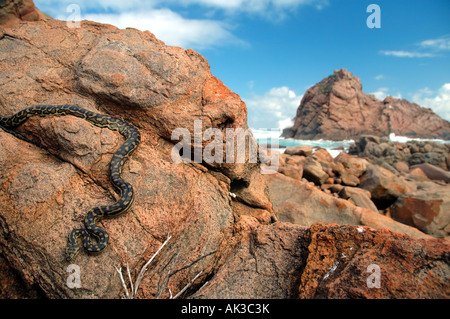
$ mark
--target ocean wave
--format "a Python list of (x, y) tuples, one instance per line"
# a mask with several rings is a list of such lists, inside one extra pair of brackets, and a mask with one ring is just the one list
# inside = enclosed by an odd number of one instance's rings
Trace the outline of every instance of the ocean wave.
[[(335, 158), (339, 153), (343, 151), (347, 152), (349, 148), (355, 141), (351, 139), (348, 140), (336, 141), (322, 139), (314, 140), (302, 140), (280, 137), (282, 130), (273, 128), (275, 129), (251, 129), (254, 136), (259, 144), (271, 145), (271, 147), (283, 153), (285, 148), (297, 146), (310, 145), (316, 148), (324, 148)], [(439, 143), (450, 143), (449, 140), (436, 139), (414, 138), (403, 136), (396, 136), (393, 132), (389, 136), (389, 141), (394, 142), (406, 143), (412, 141), (424, 142), (425, 141), (431, 141)]]
[(251, 129), (254, 137), (255, 137), (259, 144), (271, 145), (273, 149), (278, 149), (282, 154), (285, 148), (297, 146), (310, 145), (316, 148), (323, 148), (327, 150), (335, 158), (340, 152), (344, 151), (348, 151), (348, 149), (355, 141), (350, 139), (351, 140), (336, 141), (320, 139), (318, 140), (301, 140), (289, 138), (280, 137), (282, 130), (280, 129)]
[(391, 133), (389, 136), (389, 141), (393, 142), (406, 143), (412, 141), (424, 142), (429, 141), (440, 143), (450, 143), (450, 141), (449, 140), (437, 139), (416, 138), (412, 138), (404, 136), (396, 136), (396, 134), (395, 133)]

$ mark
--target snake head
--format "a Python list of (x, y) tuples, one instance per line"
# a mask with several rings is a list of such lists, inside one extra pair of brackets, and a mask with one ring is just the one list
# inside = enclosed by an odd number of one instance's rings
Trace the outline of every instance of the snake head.
[(68, 244), (66, 247), (66, 260), (70, 262), (71, 261), (75, 259), (75, 258), (78, 254), (80, 250), (80, 246), (78, 245), (74, 245), (70, 243), (68, 243)]
[(77, 241), (77, 239), (83, 235), (84, 230), (82, 229), (73, 229), (70, 233), (68, 237), (68, 242), (65, 250), (66, 254), (66, 259), (67, 261), (71, 261), (75, 259), (75, 258), (78, 254), (80, 250), (80, 246)]

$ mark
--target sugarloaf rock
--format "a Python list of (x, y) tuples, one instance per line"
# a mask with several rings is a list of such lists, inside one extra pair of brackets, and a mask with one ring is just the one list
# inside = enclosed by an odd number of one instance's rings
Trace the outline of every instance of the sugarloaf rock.
[(386, 97), (383, 101), (376, 99), (374, 95), (363, 93), (360, 79), (344, 69), (334, 71), (333, 75), (329, 76), (307, 90), (302, 99), (297, 111), (292, 128), (285, 129), (283, 136), (288, 138), (305, 139), (324, 139), (335, 140), (354, 139), (364, 134), (384, 136), (394, 133), (399, 136), (450, 139), (450, 122), (441, 118), (430, 109), (422, 107), (403, 99), (397, 99), (391, 96)]

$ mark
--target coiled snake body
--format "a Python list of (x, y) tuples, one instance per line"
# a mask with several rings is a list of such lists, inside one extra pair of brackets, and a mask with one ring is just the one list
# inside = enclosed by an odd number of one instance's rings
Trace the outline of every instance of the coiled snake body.
[(120, 197), (118, 201), (112, 205), (96, 207), (88, 211), (84, 220), (84, 224), (85, 228), (73, 229), (68, 236), (68, 243), (66, 247), (66, 258), (69, 262), (74, 259), (80, 250), (78, 239), (82, 237), (82, 243), (86, 251), (91, 252), (99, 252), (107, 247), (109, 239), (107, 232), (96, 224), (101, 218), (115, 216), (128, 210), (131, 206), (134, 198), (134, 194), (132, 186), (121, 178), (121, 171), (124, 163), (130, 155), (137, 147), (140, 141), (140, 132), (133, 126), (120, 119), (86, 110), (75, 105), (38, 105), (27, 108), (9, 117), (0, 116), (0, 127), (6, 131), (24, 140), (24, 138), (12, 131), (32, 116), (46, 116), (71, 115), (82, 118), (99, 127), (105, 127), (120, 133), (125, 137), (125, 141), (113, 156), (110, 165), (110, 173), (111, 181), (114, 186), (120, 193)]

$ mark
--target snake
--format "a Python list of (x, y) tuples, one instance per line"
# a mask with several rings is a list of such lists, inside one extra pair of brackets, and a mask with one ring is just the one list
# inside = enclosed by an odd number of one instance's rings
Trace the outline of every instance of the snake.
[(114, 204), (103, 206), (94, 207), (88, 211), (84, 219), (84, 228), (75, 228), (69, 233), (67, 245), (65, 249), (65, 256), (67, 261), (73, 261), (83, 246), (88, 253), (98, 253), (102, 251), (107, 247), (109, 240), (109, 236), (106, 230), (96, 224), (103, 218), (116, 216), (129, 210), (133, 203), (134, 197), (134, 193), (132, 185), (122, 179), (121, 174), (123, 165), (140, 143), (140, 133), (134, 126), (118, 118), (112, 116), (96, 113), (82, 108), (76, 105), (67, 105), (37, 105), (26, 108), (11, 116), (0, 116), (0, 127), (5, 131), (19, 138), (27, 141), (28, 140), (16, 132), (12, 131), (19, 126), (29, 118), (33, 116), (57, 116), (70, 115), (84, 119), (89, 122), (98, 127), (105, 128), (118, 132), (125, 137), (125, 141), (113, 155), (110, 164), (110, 178), (113, 185), (120, 194), (119, 198)]

